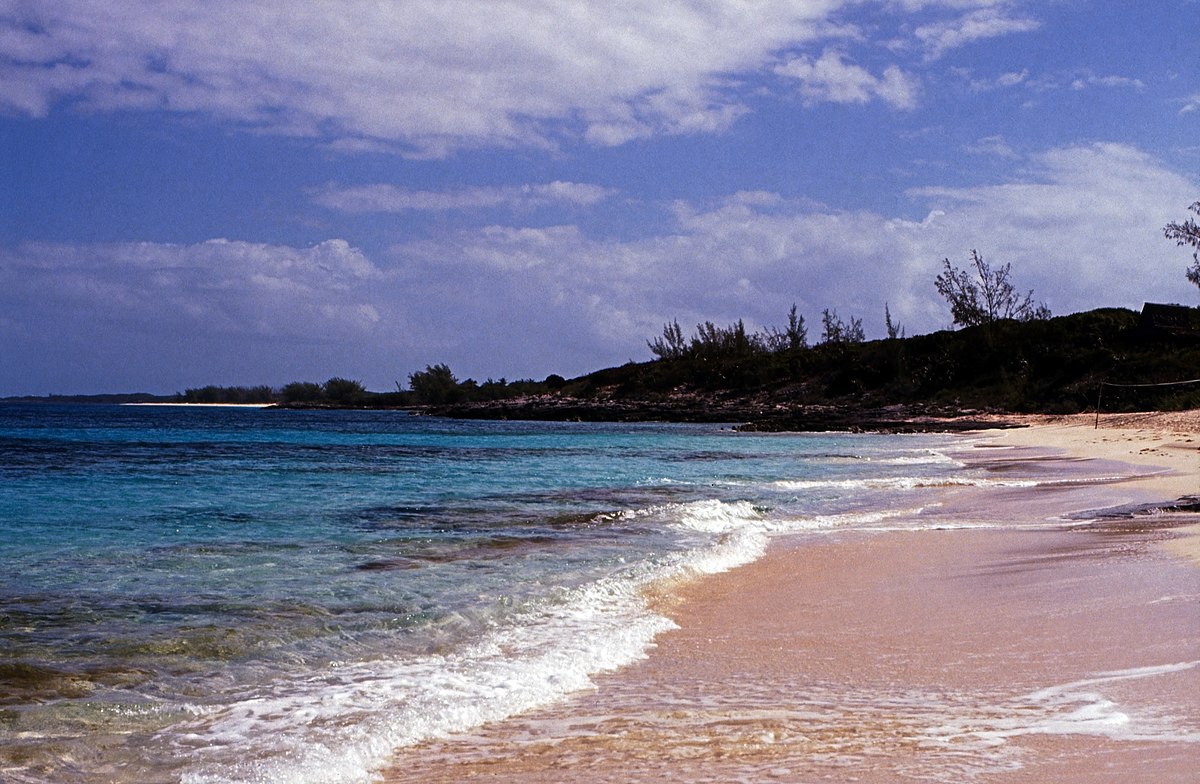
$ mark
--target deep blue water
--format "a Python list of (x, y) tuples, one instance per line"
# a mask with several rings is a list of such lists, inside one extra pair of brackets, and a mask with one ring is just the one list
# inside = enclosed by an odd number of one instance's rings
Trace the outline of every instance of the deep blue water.
[(301, 411), (215, 408), (0, 405), (0, 770), (14, 781), (363, 781), (397, 746), (512, 714), (589, 685), (589, 675), (634, 661), (670, 622), (650, 611), (642, 591), (658, 581), (721, 570), (756, 558), (773, 535), (878, 524), (880, 510), (916, 506), (921, 485), (960, 475), (963, 467), (940, 452), (951, 440), (935, 436), (754, 435), (708, 425), (463, 422), (409, 416), (402, 412)]

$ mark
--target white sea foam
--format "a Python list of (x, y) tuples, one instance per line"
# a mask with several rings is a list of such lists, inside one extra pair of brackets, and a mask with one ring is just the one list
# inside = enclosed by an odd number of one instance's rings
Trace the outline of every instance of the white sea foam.
[(981, 711), (977, 715), (961, 716), (930, 729), (923, 739), (939, 745), (968, 745), (999, 746), (1016, 737), (1036, 734), (1051, 735), (1078, 734), (1104, 736), (1119, 740), (1146, 741), (1200, 742), (1200, 728), (1182, 727), (1147, 710), (1122, 705), (1104, 694), (1103, 686), (1120, 681), (1154, 677), (1198, 668), (1200, 660), (1103, 673), (1090, 678), (1047, 687)]
[[(592, 685), (591, 676), (642, 658), (655, 635), (673, 626), (671, 621), (648, 610), (635, 582), (612, 577), (570, 594), (560, 603), (546, 605), (524, 623), (499, 629), (477, 644), (456, 653), (389, 662), (381, 661), (348, 664), (274, 687), (212, 712), (188, 737), (197, 765), (182, 777), (189, 784), (228, 782), (286, 782), (290, 784), (370, 781), (395, 749), (424, 739), (461, 731), (541, 705)], [(257, 748), (246, 750), (246, 739), (252, 739)], [(231, 765), (233, 756), (244, 761)]]
[(842, 479), (796, 480), (782, 480), (772, 483), (773, 488), (788, 491), (801, 491), (827, 489), (860, 490), (909, 490), (927, 488), (971, 487), (1022, 488), (1035, 487), (1046, 483), (1035, 480), (1021, 479), (999, 479), (976, 477), (948, 476), (927, 477), (907, 476)]
[(882, 458), (870, 458), (871, 462), (893, 465), (940, 465), (952, 468), (964, 468), (966, 464), (949, 456), (937, 450), (919, 450), (912, 454)]
[(714, 545), (688, 553), (672, 570), (698, 574), (715, 574), (754, 561), (764, 553), (772, 533), (780, 528), (778, 522), (765, 517), (763, 513), (747, 501), (730, 503), (718, 502), (703, 502), (687, 505), (679, 517), (679, 526), (720, 535)]
[(748, 501), (726, 502), (715, 500), (707, 500), (678, 506), (678, 525), (693, 530), (711, 533), (721, 533), (742, 529), (760, 522), (762, 518), (760, 512)]
[[(913, 521), (925, 511), (925, 507), (913, 507), (863, 512), (821, 515), (797, 521), (790, 526), (790, 530), (803, 531), (840, 529), (852, 529), (866, 531), (897, 530), (908, 530), (920, 526)], [(904, 520), (904, 524), (885, 525), (888, 521)]]
[(182, 734), (179, 751), (195, 761), (181, 779), (187, 784), (227, 784), (231, 782), (277, 782), (281, 784), (357, 783), (372, 781), (396, 748), (457, 732), (556, 701), (567, 694), (592, 687), (592, 676), (643, 658), (657, 634), (674, 627), (673, 621), (651, 611), (643, 590), (656, 581), (724, 571), (760, 557), (776, 524), (748, 502), (703, 501), (624, 512), (621, 517), (654, 517), (680, 529), (712, 534), (712, 544), (631, 567), (541, 603), (518, 621), (495, 629), (477, 644), (451, 654), (386, 661), (348, 663), (300, 678), (283, 681), (208, 713)]

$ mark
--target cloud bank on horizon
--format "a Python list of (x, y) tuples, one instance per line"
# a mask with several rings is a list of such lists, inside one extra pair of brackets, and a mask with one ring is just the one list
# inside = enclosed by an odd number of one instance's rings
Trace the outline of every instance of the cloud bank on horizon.
[(282, 383), (344, 375), (383, 390), (429, 363), (448, 362), (462, 377), (571, 375), (649, 355), (644, 342), (671, 319), (779, 325), (793, 302), (813, 322), (825, 307), (862, 318), (869, 334), (881, 335), (884, 304), (911, 334), (949, 326), (949, 313), (931, 285), (944, 257), (962, 263), (971, 247), (1004, 264), (1056, 312), (1198, 298), (1182, 274), (1189, 258), (1161, 235), (1200, 194), (1200, 44), (1177, 19), (1200, 17), (1195, 0), (1128, 9), (1086, 0), (812, 0), (593, 2), (582, 0), (192, 3), (0, 0), (0, 142), (6, 150), (0, 182), (0, 395), (145, 389), (162, 393), (205, 383)]

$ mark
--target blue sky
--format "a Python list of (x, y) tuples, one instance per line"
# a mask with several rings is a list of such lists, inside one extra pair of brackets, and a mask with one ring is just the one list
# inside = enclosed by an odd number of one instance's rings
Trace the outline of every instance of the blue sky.
[(932, 285), (944, 257), (963, 265), (974, 247), (1058, 313), (1155, 301), (1195, 303), (1200, 294), (1183, 276), (1191, 255), (1164, 239), (1161, 230), (1200, 195), (1200, 1), (1140, 3), (994, 0), (441, 0), (232, 3), (0, 0), (0, 395), (149, 390), (163, 394), (202, 384), (273, 384), (347, 376), (383, 391), (430, 363), (447, 362), (460, 378), (569, 376), (650, 356), (645, 344), (668, 321), (782, 325), (793, 301), (812, 327), (825, 307), (862, 319), (869, 338), (883, 336), (885, 304), (910, 335), (950, 327), (949, 312)]

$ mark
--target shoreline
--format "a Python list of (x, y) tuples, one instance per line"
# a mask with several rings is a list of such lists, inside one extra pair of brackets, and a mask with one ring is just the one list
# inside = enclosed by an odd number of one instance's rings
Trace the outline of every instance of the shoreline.
[[(515, 781), (652, 781), (667, 776), (683, 781), (979, 781), (1017, 784), (1049, 780), (1082, 784), (1136, 780), (1149, 769), (1160, 784), (1191, 782), (1200, 763), (1200, 642), (1188, 634), (1200, 625), (1200, 525), (1180, 530), (1195, 514), (1135, 514), (1132, 507), (1163, 505), (1200, 492), (1200, 411), (1127, 421), (1111, 419), (1096, 431), (1080, 417), (1006, 417), (1022, 428), (980, 433), (967, 460), (1003, 464), (1033, 460), (1114, 460), (1136, 467), (1136, 474), (1117, 482), (1003, 490), (974, 488), (947, 492), (938, 519), (980, 514), (1015, 525), (778, 539), (763, 558), (746, 566), (685, 585), (661, 608), (680, 628), (661, 635), (645, 660), (595, 679), (597, 688), (566, 701), (460, 735), (398, 751), (384, 780), (436, 782), (484, 777)], [(1080, 509), (1129, 508), (1097, 526), (1066, 523), (1061, 516)]]
[[(1200, 410), (1193, 411), (1130, 414), (1053, 416), (1035, 415), (1006, 418), (1015, 424), (1027, 426), (997, 432), (997, 442), (1014, 447), (1049, 447), (1077, 457), (1118, 461), (1155, 472), (1127, 482), (1131, 497), (1129, 503), (1156, 507), (1169, 506), (1183, 499), (1200, 499)], [(1163, 545), (1170, 552), (1200, 567), (1200, 514), (1180, 515), (1174, 537)], [(1187, 520), (1195, 520), (1197, 524), (1187, 525)]]
[(123, 406), (150, 407), (179, 407), (202, 408), (229, 408), (262, 409), (274, 407), (275, 403), (203, 403), (181, 402), (129, 402), (117, 404)]

